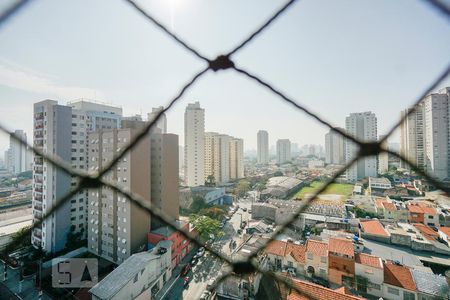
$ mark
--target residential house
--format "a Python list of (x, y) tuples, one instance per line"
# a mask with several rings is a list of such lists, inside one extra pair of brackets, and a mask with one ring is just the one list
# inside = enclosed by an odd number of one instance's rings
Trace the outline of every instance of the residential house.
[(435, 208), (423, 202), (412, 202), (414, 203), (409, 203), (407, 207), (409, 212), (409, 216), (408, 219), (410, 223), (421, 223), (426, 225), (431, 226), (439, 227), (439, 214)]
[(419, 223), (414, 223), (413, 226), (428, 240), (433, 242), (437, 240), (439, 236), (439, 233), (435, 231), (431, 228), (426, 225)]
[(410, 268), (395, 262), (391, 261), (384, 261), (384, 275), (383, 294), (383, 298), (394, 300), (417, 300), (417, 288), (413, 277)]
[(324, 242), (309, 239), (306, 244), (305, 268), (308, 275), (320, 277), (324, 279), (328, 279), (328, 244)]
[(274, 240), (267, 245), (265, 252), (271, 265), (273, 266), (274, 270), (280, 270), (284, 271), (290, 268), (294, 270), (296, 274), (305, 274), (305, 258), (306, 246), (289, 242)]
[(123, 262), (102, 280), (89, 290), (93, 300), (100, 300), (143, 299), (154, 299), (155, 295), (171, 277), (172, 268), (171, 267), (171, 241), (160, 241), (155, 248), (148, 252), (140, 252), (132, 255)]
[(361, 230), (361, 236), (364, 238), (375, 240), (383, 242), (389, 242), (390, 240), (390, 235), (385, 229), (381, 223), (376, 219), (371, 219), (373, 220), (361, 220), (360, 224)]
[[(375, 256), (363, 253), (358, 253), (355, 257), (355, 270), (356, 284), (357, 290), (378, 297), (382, 297), (383, 293), (382, 288), (384, 277), (383, 267), (383, 263), (380, 257)], [(363, 285), (361, 278), (367, 279), (367, 283)]]
[(349, 239), (334, 237), (329, 238), (328, 251), (328, 277), (329, 281), (337, 284), (342, 285), (353, 286), (354, 277), (355, 271), (355, 255), (353, 241)]
[(379, 215), (384, 219), (393, 220), (397, 222), (406, 222), (408, 219), (408, 212), (405, 207), (403, 203), (395, 202), (387, 197), (385, 198), (379, 198), (375, 199), (375, 209), (378, 215)]

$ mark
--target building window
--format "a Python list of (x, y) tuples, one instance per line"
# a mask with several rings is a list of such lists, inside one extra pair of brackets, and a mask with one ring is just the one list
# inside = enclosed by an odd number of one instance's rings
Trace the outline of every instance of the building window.
[(406, 300), (415, 300), (415, 296), (414, 294), (409, 292), (403, 291), (403, 299)]
[(321, 259), (320, 259), (322, 263), (326, 263), (327, 261), (327, 257), (321, 256)]
[(311, 253), (307, 253), (307, 257), (309, 260), (313, 260), (313, 254)]
[(395, 288), (389, 287), (388, 288), (388, 293), (396, 295), (399, 295), (399, 290)]

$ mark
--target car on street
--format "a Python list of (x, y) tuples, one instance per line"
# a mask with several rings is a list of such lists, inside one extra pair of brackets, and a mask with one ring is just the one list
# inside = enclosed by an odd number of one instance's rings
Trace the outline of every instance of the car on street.
[(245, 212), (247, 211), (247, 208), (246, 209), (245, 207), (241, 209)]
[(182, 269), (180, 273), (181, 276), (186, 276), (188, 274), (192, 267), (191, 264), (190, 265), (189, 263), (185, 265)]
[(190, 263), (192, 266), (196, 264), (197, 264), (198, 260), (198, 259), (199, 258), (194, 256), (191, 261)]
[(189, 284), (190, 279), (187, 275), (185, 278), (184, 276), (183, 282), (184, 280), (183, 284), (185, 288), (187, 288)]
[(205, 249), (206, 248), (203, 247), (199, 248), (199, 249), (196, 254), (197, 257), (202, 257), (205, 253)]
[(252, 212), (251, 208), (250, 210), (248, 210), (249, 213), (253, 213)]

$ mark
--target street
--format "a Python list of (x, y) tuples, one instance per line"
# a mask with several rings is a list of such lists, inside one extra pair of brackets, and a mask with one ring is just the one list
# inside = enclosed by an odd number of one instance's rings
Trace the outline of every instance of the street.
[[(167, 292), (161, 299), (199, 299), (202, 294), (206, 289), (208, 282), (212, 279), (218, 278), (221, 274), (220, 270), (224, 267), (224, 263), (220, 260), (214, 257), (206, 251), (205, 255), (202, 257), (187, 275), (190, 279), (189, 284), (184, 288), (184, 277), (180, 277), (179, 274), (173, 275), (177, 278)], [(251, 217), (249, 211), (251, 208), (251, 199), (240, 199), (234, 203), (240, 207), (227, 222), (223, 230), (225, 234), (220, 240), (214, 242), (212, 247), (224, 256), (231, 257), (231, 253), (235, 248), (230, 248), (230, 241), (233, 239), (236, 243), (236, 249), (243, 242), (242, 235), (238, 235), (237, 231), (240, 227), (241, 221), (249, 221)], [(246, 208), (246, 213), (241, 209)]]

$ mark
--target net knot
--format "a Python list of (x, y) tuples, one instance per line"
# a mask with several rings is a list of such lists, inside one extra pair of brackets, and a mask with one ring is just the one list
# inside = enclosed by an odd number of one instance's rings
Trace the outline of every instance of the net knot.
[(382, 150), (380, 144), (377, 142), (365, 142), (360, 144), (359, 156), (362, 157), (372, 156), (377, 155), (382, 152)]
[(229, 56), (225, 55), (219, 55), (215, 60), (211, 61), (209, 61), (209, 67), (214, 71), (223, 70), (234, 67), (234, 65), (233, 61), (230, 60)]

